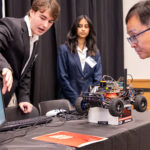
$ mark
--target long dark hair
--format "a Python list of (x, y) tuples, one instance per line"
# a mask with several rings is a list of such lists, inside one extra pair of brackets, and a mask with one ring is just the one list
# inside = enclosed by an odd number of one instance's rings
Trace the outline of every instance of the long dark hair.
[(96, 35), (92, 22), (89, 17), (85, 15), (80, 15), (82, 16), (78, 16), (72, 25), (72, 26), (70, 30), (67, 35), (67, 38), (65, 44), (68, 46), (72, 53), (77, 53), (77, 50), (76, 49), (78, 44), (78, 40), (76, 39), (78, 39), (77, 32), (78, 25), (80, 21), (80, 20), (84, 18), (88, 23), (90, 29), (89, 34), (86, 38), (86, 45), (88, 49), (88, 55), (90, 56), (94, 56), (96, 55), (98, 50), (97, 51), (96, 39)]

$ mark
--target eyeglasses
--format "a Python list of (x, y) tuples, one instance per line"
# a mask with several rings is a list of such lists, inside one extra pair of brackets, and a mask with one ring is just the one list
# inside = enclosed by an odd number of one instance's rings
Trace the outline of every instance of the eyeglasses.
[(127, 38), (127, 39), (130, 44), (134, 44), (138, 43), (138, 41), (137, 36), (138, 36), (144, 33), (145, 32), (150, 30), (150, 28), (147, 29), (139, 33)]

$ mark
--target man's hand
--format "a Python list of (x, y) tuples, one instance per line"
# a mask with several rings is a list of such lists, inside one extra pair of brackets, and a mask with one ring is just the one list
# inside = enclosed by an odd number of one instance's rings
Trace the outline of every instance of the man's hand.
[(10, 91), (13, 83), (13, 79), (12, 72), (11, 70), (7, 68), (3, 68), (2, 70), (2, 74), (3, 82), (2, 94), (5, 94), (7, 90)]
[(32, 111), (33, 105), (31, 103), (27, 102), (20, 102), (19, 105), (20, 109), (25, 113), (30, 113)]

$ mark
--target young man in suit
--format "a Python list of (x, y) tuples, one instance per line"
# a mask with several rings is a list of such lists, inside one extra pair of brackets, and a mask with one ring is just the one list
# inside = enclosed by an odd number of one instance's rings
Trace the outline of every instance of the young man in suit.
[(32, 111), (32, 105), (29, 98), (30, 94), (31, 74), (31, 68), (37, 56), (37, 45), (39, 37), (45, 33), (51, 27), (58, 17), (60, 12), (60, 7), (56, 0), (34, 0), (32, 4), (31, 8), (28, 13), (24, 18), (11, 18), (7, 17), (0, 20), (0, 69), (3, 81), (2, 82), (2, 93), (4, 97), (5, 106), (7, 106), (14, 92), (16, 93), (17, 100), (21, 109), (24, 113), (28, 113)]
[(133, 47), (141, 59), (144, 59), (150, 57), (150, 1), (142, 1), (137, 3), (129, 10), (129, 11), (126, 17), (127, 33), (128, 33), (130, 37), (128, 38), (129, 44), (130, 42), (132, 49)]

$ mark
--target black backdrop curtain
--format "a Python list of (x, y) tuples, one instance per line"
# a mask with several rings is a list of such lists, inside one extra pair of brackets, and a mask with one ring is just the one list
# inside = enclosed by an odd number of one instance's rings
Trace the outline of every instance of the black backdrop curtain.
[[(115, 79), (123, 75), (124, 60), (123, 53), (123, 17), (122, 0), (58, 0), (61, 7), (61, 14), (59, 19), (46, 34), (41, 37), (40, 41), (39, 52), (39, 56), (33, 69), (32, 89), (31, 94), (31, 100), (34, 105), (37, 106), (38, 102), (46, 100), (57, 99), (57, 83), (56, 74), (57, 50), (58, 46), (64, 42), (68, 31), (73, 21), (78, 15), (85, 14), (89, 16), (93, 22), (97, 35), (97, 39), (98, 47), (101, 53), (103, 70), (103, 74), (111, 75)], [(6, 16), (17, 17), (23, 17), (29, 9), (33, 0), (5, 0), (6, 6)]]
[(0, 18), (2, 18), (2, 0), (0, 0)]

